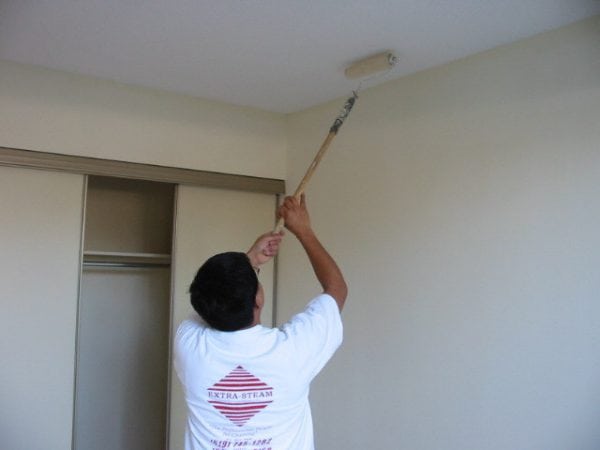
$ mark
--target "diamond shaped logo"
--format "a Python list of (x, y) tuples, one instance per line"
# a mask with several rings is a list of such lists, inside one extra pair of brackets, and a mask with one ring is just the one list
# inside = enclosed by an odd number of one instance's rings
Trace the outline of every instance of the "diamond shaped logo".
[(261, 380), (249, 372), (241, 366), (238, 366), (227, 375), (208, 389), (208, 400), (213, 406), (217, 410), (238, 427), (242, 427), (251, 419), (273, 401), (273, 388), (269, 386)]

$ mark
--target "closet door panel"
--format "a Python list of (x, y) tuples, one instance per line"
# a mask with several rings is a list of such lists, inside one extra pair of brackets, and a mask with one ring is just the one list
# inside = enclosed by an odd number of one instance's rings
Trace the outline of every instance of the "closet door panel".
[[(247, 251), (258, 235), (273, 229), (275, 222), (275, 213), (276, 197), (272, 195), (186, 186), (178, 186), (173, 266), (174, 300), (172, 312), (174, 333), (178, 324), (193, 312), (189, 299), (188, 288), (200, 265), (210, 256), (225, 251)], [(171, 397), (170, 450), (183, 449), (183, 435), (185, 427), (186, 409), (182, 391), (174, 370), (171, 377)], [(259, 277), (265, 291), (265, 305), (262, 315), (262, 324), (272, 326), (274, 267), (272, 262), (262, 268)]]
[(2, 363), (0, 375), (0, 448), (15, 450), (62, 450), (71, 448), (73, 409), (75, 346), (84, 178), (80, 175), (5, 167), (0, 167), (0, 272), (2, 276), (0, 287), (0, 300), (2, 307), (0, 318), (0, 356)]

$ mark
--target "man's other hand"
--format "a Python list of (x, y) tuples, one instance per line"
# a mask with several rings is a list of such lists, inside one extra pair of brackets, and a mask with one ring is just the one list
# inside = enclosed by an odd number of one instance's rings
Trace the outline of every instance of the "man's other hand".
[(283, 236), (283, 232), (278, 233), (268, 232), (258, 237), (255, 242), (247, 253), (249, 259), (253, 267), (257, 268), (271, 260), (278, 252), (280, 243)]

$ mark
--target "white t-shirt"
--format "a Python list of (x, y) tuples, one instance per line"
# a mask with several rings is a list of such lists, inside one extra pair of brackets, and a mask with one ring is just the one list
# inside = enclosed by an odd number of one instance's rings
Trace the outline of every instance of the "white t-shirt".
[(342, 341), (342, 322), (337, 304), (331, 296), (322, 294), (311, 301), (303, 312), (295, 316), (280, 329), (258, 326), (234, 332), (223, 332), (207, 327), (198, 316), (182, 322), (177, 331), (175, 342), (175, 368), (184, 389), (188, 412), (185, 439), (185, 450), (314, 450), (312, 421), (308, 399), (309, 384), (331, 357)]

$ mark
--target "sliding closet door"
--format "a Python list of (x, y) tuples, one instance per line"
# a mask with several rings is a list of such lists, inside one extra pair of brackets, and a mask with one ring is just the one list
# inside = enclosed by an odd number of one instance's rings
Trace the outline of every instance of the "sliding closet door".
[[(178, 186), (174, 254), (174, 282), (173, 333), (180, 322), (192, 312), (189, 302), (188, 288), (198, 268), (206, 259), (214, 254), (226, 251), (246, 251), (253, 243), (257, 236), (272, 229), (274, 225), (276, 199), (274, 195), (184, 186)], [(186, 411), (182, 391), (174, 371), (171, 378), (171, 407), (170, 450), (183, 450), (183, 435), (185, 427)], [(261, 269), (260, 280), (264, 287), (266, 301), (262, 317), (263, 325), (272, 325), (273, 303), (273, 262)]]
[(71, 448), (73, 410), (75, 344), (84, 176), (70, 174), (4, 167), (0, 167), (0, 302), (1, 306), (0, 325), (0, 448), (14, 450), (63, 450)]

